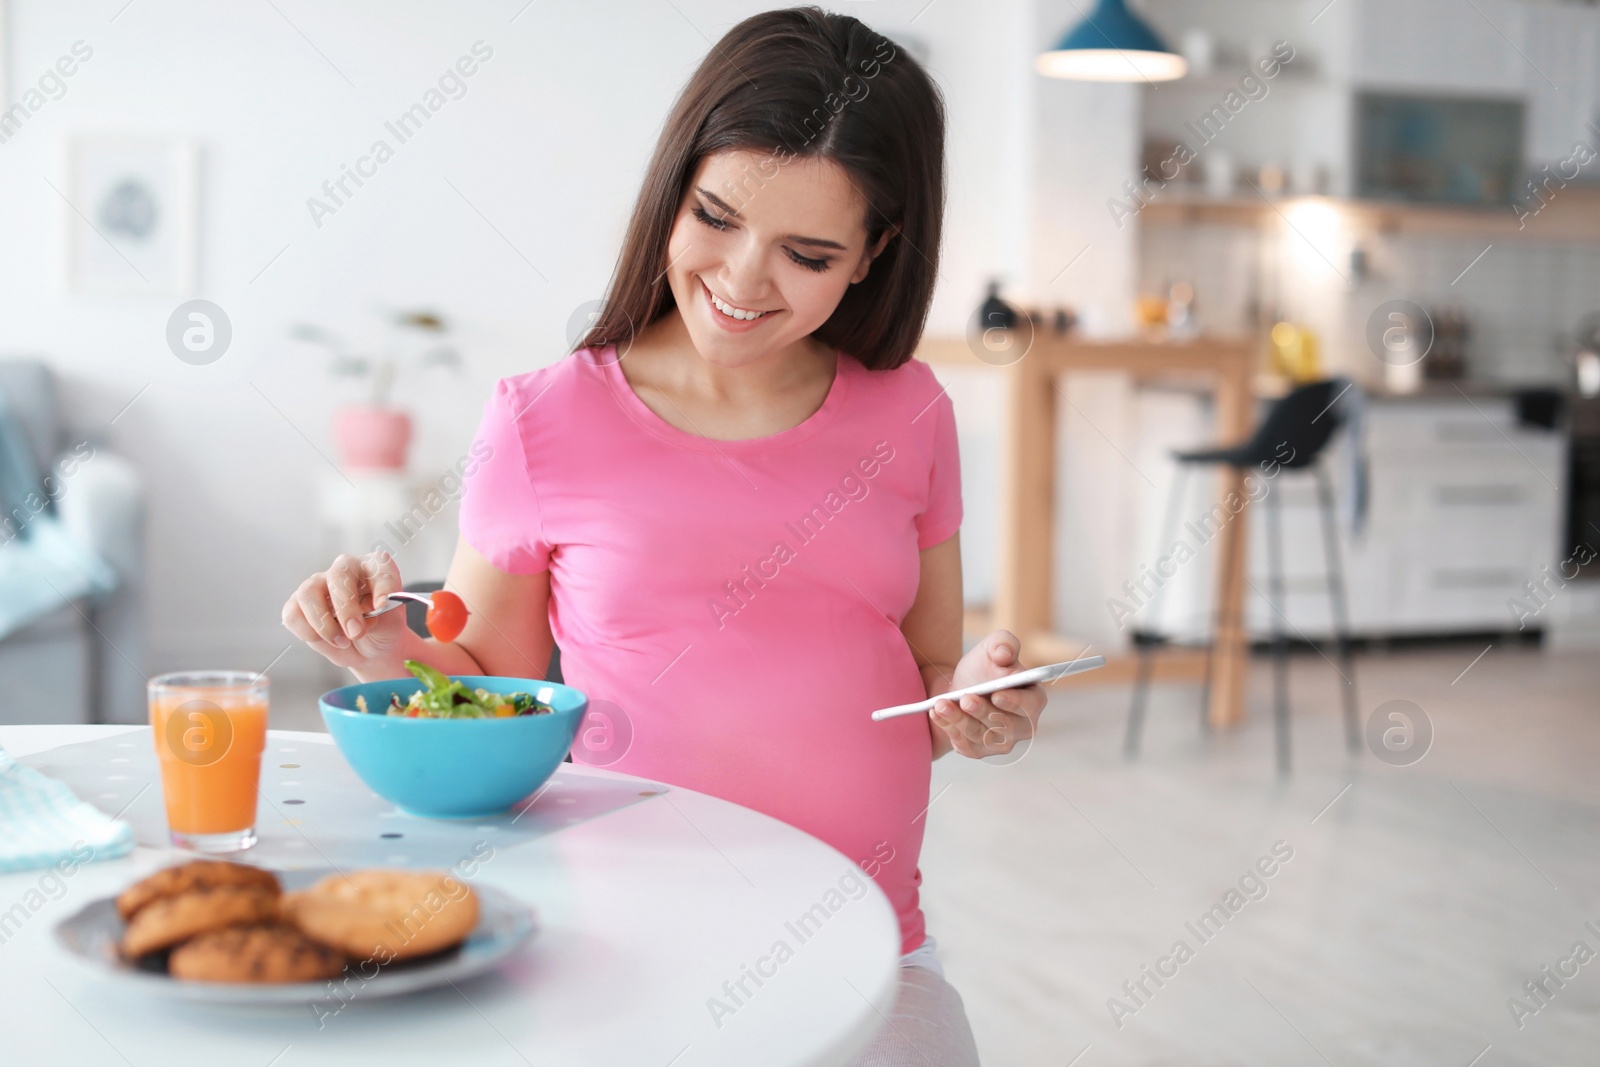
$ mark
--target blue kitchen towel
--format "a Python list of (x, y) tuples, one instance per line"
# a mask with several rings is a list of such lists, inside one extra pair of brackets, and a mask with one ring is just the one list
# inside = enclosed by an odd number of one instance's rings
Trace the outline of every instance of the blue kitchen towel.
[(1339, 407), (1338, 416), (1346, 434), (1346, 447), (1349, 466), (1347, 481), (1347, 497), (1342, 508), (1348, 521), (1352, 534), (1359, 537), (1364, 532), (1370, 497), (1370, 469), (1366, 444), (1366, 397), (1359, 385), (1347, 378), (1334, 378), (1333, 385), (1343, 384), (1334, 401)]
[(134, 842), (131, 824), (121, 819), (111, 817), (78, 798), (69, 787), (30, 768), (19, 765), (0, 748), (0, 873), (51, 867), (64, 860), (78, 862), (119, 857), (131, 852)]

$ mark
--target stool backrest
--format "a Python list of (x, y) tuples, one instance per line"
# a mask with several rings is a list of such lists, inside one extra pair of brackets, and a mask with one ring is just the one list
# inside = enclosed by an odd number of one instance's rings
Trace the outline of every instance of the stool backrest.
[(1250, 453), (1292, 469), (1313, 464), (1343, 420), (1336, 401), (1351, 384), (1346, 378), (1333, 378), (1299, 386), (1274, 403), (1247, 447)]

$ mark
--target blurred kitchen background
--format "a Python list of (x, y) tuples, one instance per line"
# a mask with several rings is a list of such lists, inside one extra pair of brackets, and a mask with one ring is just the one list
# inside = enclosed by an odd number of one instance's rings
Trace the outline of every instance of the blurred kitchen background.
[[(638, 177), (669, 99), (714, 36), (754, 4), (308, 6), (6, 2), (4, 61), (7, 97), (0, 161), (6, 232), (0, 247), (0, 348), (49, 367), (60, 395), (41, 453), (89, 441), (97, 457), (63, 479), (58, 508), (78, 523), (72, 484), (126, 459), (120, 506), (144, 517), (142, 551), (121, 550), (122, 653), (94, 647), (91, 621), (72, 611), (0, 644), (8, 676), (41, 654), (96, 658), (118, 697), (58, 699), (63, 715), (139, 716), (136, 675), (203, 662), (262, 666), (315, 687), (331, 675), (287, 642), (276, 618), (285, 593), (338, 550), (396, 549), (410, 578), (438, 578), (449, 556), (460, 462), (492, 381), (558, 359), (605, 285)], [(1347, 546), (1354, 629), (1367, 638), (1515, 633), (1557, 645), (1600, 637), (1600, 583), (1573, 581), (1523, 628), (1507, 602), (1597, 532), (1594, 406), (1600, 324), (1599, 10), (1587, 4), (1407, 1), (1151, 0), (1141, 14), (1187, 68), (1180, 79), (1098, 82), (1042, 77), (1035, 58), (1081, 18), (1072, 2), (846, 4), (900, 42), (939, 78), (950, 109), (948, 229), (929, 337), (969, 335), (987, 288), (1052, 329), (1065, 309), (1077, 340), (1228, 338), (1255, 346), (1263, 395), (1283, 391), (1287, 376), (1349, 375), (1368, 392), (1371, 521)], [(1207, 397), (1099, 371), (1063, 378), (1053, 600), (1056, 629), (1115, 650), (1128, 642), (1106, 605), (1154, 545), (1172, 448), (1209, 440)], [(1005, 418), (995, 374), (941, 364), (959, 408), (968, 517), (964, 532), (968, 603), (981, 612), (993, 599)], [(1400, 299), (1424, 314), (1429, 354), (1402, 367), (1378, 359), (1366, 335), (1378, 308)], [(168, 329), (196, 297), (220, 308), (230, 334), (223, 354), (177, 359)], [(1321, 557), (1290, 547), (1288, 614), (1307, 635), (1319, 629)], [(1209, 574), (1193, 567), (1169, 593), (1168, 628), (1204, 621)], [(391, 125), (433, 91), (427, 124)], [(1265, 602), (1252, 596), (1252, 626), (1266, 631)]]
[[(1374, 1063), (1578, 1063), (1597, 1037), (1592, 993), (1571, 992), (1524, 1035), (1504, 1001), (1569, 945), (1594, 882), (1593, 696), (1600, 672), (1600, 342), (1600, 10), (1595, 4), (1470, 0), (838, 0), (928, 66), (949, 106), (949, 209), (926, 354), (956, 402), (961, 437), (968, 636), (1027, 617), (1031, 659), (1089, 648), (1113, 665), (1055, 694), (1035, 755), (1011, 769), (941, 760), (924, 862), (928, 911), (989, 1063), (1141, 1063)], [(285, 597), (338, 552), (391, 548), (410, 581), (442, 578), (451, 550), (465, 452), (494, 380), (560, 360), (604, 291), (645, 163), (671, 99), (717, 36), (764, 4), (719, 0), (271, 3), (188, 0), (0, 0), (0, 456), (9, 523), (0, 535), (0, 722), (142, 721), (144, 678), (191, 666), (270, 670), (274, 726), (321, 729), (313, 698), (339, 675), (289, 639), (278, 618)], [(1156, 676), (1140, 758), (1122, 755), (1138, 652), (1208, 640), (1226, 582), (1213, 544), (1150, 597), (1132, 593), (1165, 551), (1162, 516), (1204, 517), (1223, 495), (1211, 466), (1174, 499), (1172, 450), (1231, 443), (1299, 385), (1334, 379), (1325, 453), (1355, 661), (1337, 656), (1314, 481), (1271, 477), (1284, 522), (1282, 567), (1272, 572), (1259, 501), (1244, 509), (1243, 638), (1254, 650), (1227, 730), (1199, 727), (1212, 667)], [(1281, 831), (1308, 855), (1229, 964), (1119, 1028), (1108, 1024), (1105, 998), (1170, 940), (1172, 905), (1194, 914)], [(1294, 774), (1274, 764), (1273, 618), (1288, 645)], [(1408, 701), (1438, 744), (1401, 759), (1369, 726), (1392, 700)], [(1105, 359), (1048, 381), (1017, 372), (1088, 352), (1173, 365), (1172, 373), (1134, 373)], [(1242, 421), (1192, 362), (1244, 368)], [(1019, 500), (1047, 510), (1042, 534), (1018, 536)], [(1340, 718), (1349, 695), (1359, 730), (1352, 753)]]

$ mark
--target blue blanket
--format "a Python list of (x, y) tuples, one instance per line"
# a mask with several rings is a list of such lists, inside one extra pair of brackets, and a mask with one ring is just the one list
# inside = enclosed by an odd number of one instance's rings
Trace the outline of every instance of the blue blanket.
[(116, 587), (116, 571), (94, 552), (76, 542), (61, 525), (40, 477), (40, 468), (25, 435), (4, 395), (0, 393), (0, 530), (0, 640), (68, 604), (87, 597), (102, 597)]

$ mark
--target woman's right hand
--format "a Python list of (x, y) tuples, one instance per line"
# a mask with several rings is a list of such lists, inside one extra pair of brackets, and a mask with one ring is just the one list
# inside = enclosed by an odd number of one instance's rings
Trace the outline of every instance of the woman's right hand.
[(346, 554), (339, 555), (326, 571), (312, 575), (299, 586), (283, 607), (282, 622), (288, 630), (335, 665), (351, 669), (385, 667), (398, 663), (408, 631), (403, 608), (372, 619), (360, 617), (388, 593), (403, 589), (398, 567), (388, 552), (378, 551), (361, 558)]

